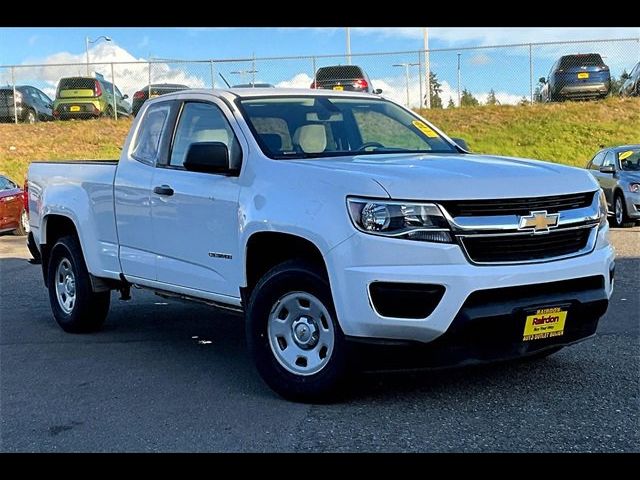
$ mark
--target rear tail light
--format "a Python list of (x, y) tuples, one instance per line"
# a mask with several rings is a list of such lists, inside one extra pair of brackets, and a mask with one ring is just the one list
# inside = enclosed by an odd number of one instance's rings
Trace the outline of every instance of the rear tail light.
[(142, 99), (144, 97), (145, 93), (142, 91), (136, 91), (133, 96), (133, 99)]
[(29, 211), (29, 204), (28, 199), (29, 201), (28, 194), (28, 179), (29, 178), (25, 177), (23, 192), (23, 201), (24, 209), (27, 213), (28, 215)]
[(102, 94), (102, 89), (100, 84), (96, 79), (95, 81), (94, 92), (94, 96), (97, 97), (101, 96)]
[(311, 89), (317, 89), (317, 85), (316, 81), (313, 81), (310, 86)]
[(368, 87), (368, 82), (364, 79), (359, 79), (355, 81), (353, 85), (355, 88), (360, 89), (366, 90)]

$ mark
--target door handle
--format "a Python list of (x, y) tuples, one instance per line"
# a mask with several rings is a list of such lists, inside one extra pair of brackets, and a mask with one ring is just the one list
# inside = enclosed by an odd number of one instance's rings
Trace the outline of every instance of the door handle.
[(168, 196), (172, 196), (174, 193), (174, 191), (170, 186), (166, 185), (162, 185), (160, 186), (156, 186), (153, 190), (154, 193), (160, 195)]

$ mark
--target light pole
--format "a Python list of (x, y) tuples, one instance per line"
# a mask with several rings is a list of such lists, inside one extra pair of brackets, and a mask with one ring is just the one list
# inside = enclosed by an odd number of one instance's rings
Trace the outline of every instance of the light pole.
[(461, 53), (458, 53), (457, 56), (458, 61), (457, 62), (457, 89), (458, 103), (458, 107), (461, 107)]
[(251, 86), (254, 87), (255, 85), (255, 75), (258, 71), (254, 69), (250, 69), (252, 70), (245, 70), (233, 71), (229, 72), (232, 74), (236, 74), (240, 75), (243, 83), (244, 83), (244, 75), (249, 74), (254, 74), (253, 77), (253, 81), (251, 82)]
[(350, 31), (350, 27), (345, 27), (346, 31), (346, 56), (347, 64), (351, 65), (351, 48)]
[(110, 42), (111, 38), (103, 35), (98, 37), (94, 40), (90, 40), (89, 37), (85, 37), (86, 56), (87, 68), (87, 76), (90, 76), (89, 57), (89, 43), (95, 43), (99, 41), (100, 39), (104, 39), (105, 41)]
[(425, 27), (423, 30), (424, 44), (425, 64), (426, 94), (425, 105), (427, 109), (431, 109), (431, 97), (430, 74), (430, 60), (429, 45), (428, 28)]
[(404, 67), (405, 69), (406, 87), (406, 104), (407, 108), (410, 108), (410, 104), (409, 83), (409, 67), (412, 66), (419, 65), (419, 63), (401, 63), (397, 64), (393, 64), (392, 66), (397, 67)]

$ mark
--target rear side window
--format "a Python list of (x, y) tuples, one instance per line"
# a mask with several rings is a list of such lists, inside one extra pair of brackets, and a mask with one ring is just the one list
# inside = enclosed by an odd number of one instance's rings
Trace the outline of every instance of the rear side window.
[(568, 68), (580, 66), (603, 66), (604, 62), (599, 54), (587, 54), (583, 55), (577, 55), (565, 56), (561, 58), (560, 68)]
[(606, 152), (601, 152), (597, 154), (596, 154), (591, 163), (591, 169), (593, 169), (598, 170), (601, 165), (602, 167), (603, 160), (605, 156)]
[(161, 137), (168, 117), (170, 112), (170, 103), (161, 103), (149, 107), (138, 130), (132, 155), (136, 159), (145, 163), (153, 164), (157, 160)]
[(15, 188), (15, 185), (10, 181), (4, 177), (0, 177), (0, 190), (4, 190), (11, 189)]

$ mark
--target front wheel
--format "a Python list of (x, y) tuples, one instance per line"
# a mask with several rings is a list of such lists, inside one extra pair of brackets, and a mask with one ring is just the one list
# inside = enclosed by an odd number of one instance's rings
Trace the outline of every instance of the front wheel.
[(627, 215), (625, 203), (624, 199), (622, 194), (617, 193), (615, 197), (614, 204), (614, 215), (613, 220), (614, 226), (620, 228), (632, 226), (635, 224), (631, 221)]
[(110, 301), (110, 291), (93, 293), (89, 275), (78, 240), (72, 236), (67, 236), (58, 240), (52, 249), (48, 267), (48, 286), (50, 302), (55, 319), (63, 330), (70, 333), (81, 333), (95, 331), (101, 327), (108, 313)]
[(246, 318), (246, 333), (249, 350), (260, 374), (266, 383), (280, 395), (290, 400), (307, 402), (328, 400), (337, 393), (347, 373), (346, 343), (337, 319), (326, 274), (320, 268), (302, 261), (286, 261), (273, 268), (258, 282), (249, 299)]

